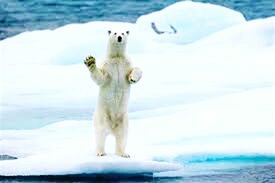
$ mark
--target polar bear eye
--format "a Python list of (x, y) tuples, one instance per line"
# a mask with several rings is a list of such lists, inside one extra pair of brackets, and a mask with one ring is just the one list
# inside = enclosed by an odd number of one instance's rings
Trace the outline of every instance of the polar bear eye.
[(117, 33), (114, 33), (114, 35), (117, 35)]
[(124, 33), (121, 34), (124, 35)]

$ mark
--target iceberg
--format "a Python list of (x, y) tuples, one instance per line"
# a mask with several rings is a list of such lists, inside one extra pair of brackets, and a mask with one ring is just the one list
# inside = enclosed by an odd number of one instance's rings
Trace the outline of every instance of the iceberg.
[[(136, 23), (108, 22), (93, 22), (67, 25), (58, 29), (27, 32), (0, 41), (0, 130), (0, 154), (4, 157), (12, 157), (0, 162), (0, 176), (39, 176), (43, 175), (74, 176), (114, 175), (119, 176), (180, 177), (194, 169), (201, 171), (202, 164), (209, 168), (206, 164), (210, 162), (245, 162), (252, 162), (256, 159), (260, 159), (264, 162), (274, 163), (275, 149), (273, 145), (275, 140), (274, 113), (274, 81), (275, 17), (246, 21), (240, 13), (223, 7), (207, 4), (191, 2), (179, 2), (160, 11), (140, 17)], [(92, 113), (96, 102), (98, 89), (91, 80), (88, 72), (83, 63), (83, 59), (90, 54), (96, 57), (99, 63), (104, 57), (107, 38), (107, 30), (115, 27), (130, 30), (128, 52), (134, 64), (142, 68), (144, 76), (140, 83), (132, 88), (129, 111), (130, 123), (128, 149), (131, 159), (123, 159), (113, 155), (114, 139), (107, 139), (107, 148), (108, 156), (99, 159), (93, 155)], [(200, 166), (192, 166), (198, 162)]]

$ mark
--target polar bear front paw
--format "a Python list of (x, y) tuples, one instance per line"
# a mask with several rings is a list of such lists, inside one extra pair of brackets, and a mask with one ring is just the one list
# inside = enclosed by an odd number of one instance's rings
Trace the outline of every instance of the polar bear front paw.
[(96, 67), (96, 61), (94, 57), (93, 56), (89, 56), (85, 58), (87, 59), (84, 60), (84, 63), (88, 68), (93, 69)]
[(135, 83), (139, 81), (141, 79), (142, 75), (142, 71), (138, 68), (134, 68), (130, 74), (129, 73), (129, 78), (128, 79), (130, 83)]

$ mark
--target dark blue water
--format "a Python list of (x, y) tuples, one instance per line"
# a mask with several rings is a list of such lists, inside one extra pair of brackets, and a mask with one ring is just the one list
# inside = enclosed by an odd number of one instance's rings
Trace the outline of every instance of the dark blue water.
[[(180, 0), (114, 0), (65, 0), (0, 0), (0, 40), (17, 34), (26, 31), (42, 29), (51, 29), (59, 27), (66, 24), (75, 23), (82, 23), (91, 21), (102, 20), (114, 21), (135, 22), (138, 17), (144, 14), (159, 10)], [(275, 9), (274, 0), (195, 0), (193, 1), (206, 2), (221, 5), (242, 12), (247, 20), (271, 16), (275, 15)]]
[(275, 183), (275, 164), (267, 164), (265, 165), (254, 165), (237, 168), (221, 170), (213, 171), (212, 173), (206, 174), (188, 175), (180, 177), (173, 178), (165, 177), (160, 178), (148, 177), (123, 178), (118, 177), (115, 175), (108, 174), (108, 178), (103, 177), (99, 178), (88, 177), (80, 175), (76, 177), (67, 176), (59, 177), (44, 176), (42, 177), (22, 177), (10, 178), (0, 177), (0, 182), (13, 183), (28, 182), (35, 183), (42, 182), (46, 183), (59, 182), (64, 182), (85, 183), (89, 182), (94, 183), (135, 183), (139, 182), (154, 183)]
[[(219, 183), (238, 183), (242, 182), (257, 183), (264, 183), (262, 182), (270, 183), (275, 183), (275, 155), (245, 154), (192, 154), (189, 155), (179, 155), (174, 158), (171, 162), (179, 163), (183, 166), (183, 170), (180, 178), (172, 180), (164, 179), (165, 180), (159, 179), (159, 182), (163, 182), (180, 183), (180, 182), (189, 183), (197, 182), (198, 183), (208, 183), (212, 182)], [(168, 160), (154, 159), (160, 161), (166, 161)]]

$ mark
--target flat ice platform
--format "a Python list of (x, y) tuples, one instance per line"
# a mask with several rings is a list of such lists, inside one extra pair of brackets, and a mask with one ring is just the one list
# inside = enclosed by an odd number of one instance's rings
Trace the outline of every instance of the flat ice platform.
[(155, 173), (180, 170), (181, 166), (176, 164), (164, 162), (160, 162), (148, 160), (140, 160), (132, 158), (127, 159), (114, 156), (106, 156), (104, 157), (93, 157), (85, 161), (85, 159), (77, 158), (79, 160), (69, 160), (65, 162), (64, 160), (59, 161), (54, 158), (50, 158), (47, 162), (42, 159), (37, 159), (32, 161), (28, 158), (24, 158), (20, 159), (0, 161), (0, 180), (11, 179), (47, 180), (77, 180), (106, 179), (151, 179)]

